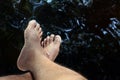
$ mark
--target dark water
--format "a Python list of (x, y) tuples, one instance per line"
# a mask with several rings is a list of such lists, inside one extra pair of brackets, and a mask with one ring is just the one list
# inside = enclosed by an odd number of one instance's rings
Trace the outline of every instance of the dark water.
[(26, 27), (27, 23), (32, 19), (34, 19), (38, 21), (43, 29), (44, 33), (44, 37), (52, 33), (61, 35), (63, 40), (61, 48), (60, 54), (56, 60), (57, 63), (61, 64), (70, 68), (82, 74), (88, 78), (90, 80), (120, 80), (120, 26), (120, 1), (118, 0), (103, 0), (105, 1), (99, 0), (10, 0), (0, 0), (0, 75), (15, 74), (22, 73), (17, 69), (16, 65), (16, 61), (22, 46), (23, 46), (23, 32)]

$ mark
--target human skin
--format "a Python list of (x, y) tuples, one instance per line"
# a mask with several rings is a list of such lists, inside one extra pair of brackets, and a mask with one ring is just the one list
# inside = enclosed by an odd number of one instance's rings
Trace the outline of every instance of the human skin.
[(33, 80), (32, 76), (31, 76), (30, 72), (27, 72), (27, 73), (16, 75), (9, 75), (0, 77), (0, 80)]
[[(86, 80), (86, 78), (76, 72), (72, 70), (57, 64), (52, 61), (45, 56), (45, 52), (42, 46), (38, 44), (41, 42), (42, 38), (42, 31), (39, 24), (34, 20), (33, 20), (29, 22), (28, 26), (25, 31), (24, 33), (25, 43), (22, 49), (19, 57), (17, 63), (18, 68), (23, 71), (30, 71), (32, 74), (35, 80)], [(56, 47), (60, 45), (60, 36), (57, 36), (54, 42), (54, 46)]]
[[(61, 39), (59, 40), (57, 48), (55, 45), (54, 47), (54, 40), (57, 38), (55, 37), (59, 35), (50, 34), (52, 35), (46, 37), (40, 44), (43, 48), (45, 52), (45, 55), (49, 60), (54, 61), (59, 53), (60, 43), (61, 45)], [(0, 80), (33, 80), (30, 72), (26, 72), (26, 73), (15, 75), (8, 75), (0, 77)]]
[[(33, 49), (30, 47), (32, 49), (32, 52), (33, 54), (30, 53), (29, 55), (27, 53), (26, 59), (29, 56), (29, 57), (33, 56), (37, 56), (34, 58), (38, 58), (36, 59), (31, 63), (35, 65), (31, 67), (27, 67), (31, 65), (32, 64), (30, 64), (26, 66), (21, 66), (21, 63), (19, 67), (19, 62), (18, 62), (18, 66), (21, 70), (26, 71), (26, 70), (30, 70), (31, 72), (32, 73), (28, 72), (23, 74), (15, 75), (10, 75), (2, 77), (0, 77), (0, 80), (33, 80), (33, 78), (34, 77), (35, 80), (63, 80), (61, 79), (66, 80), (87, 80), (86, 78), (79, 74), (74, 71), (67, 68), (59, 65), (53, 62), (58, 54), (60, 45), (60, 36), (55, 37), (54, 35), (48, 36), (48, 37), (44, 39), (45, 40), (41, 42), (41, 40), (42, 32), (40, 28), (37, 28), (39, 27), (41, 27), (37, 24), (39, 26), (37, 27), (34, 25), (37, 23), (35, 21), (31, 21), (28, 26), (29, 28), (31, 24), (32, 26), (30, 27), (34, 28), (32, 27), (33, 25), (35, 29), (33, 30), (37, 30), (37, 31), (34, 32), (38, 32), (36, 33), (38, 34), (35, 33), (34, 37), (35, 39), (35, 36), (39, 37), (35, 40), (35, 42), (37, 42), (36, 46), (33, 44), (34, 42), (34, 40), (33, 39), (33, 43), (31, 42), (32, 41), (27, 41), (30, 42), (35, 47), (39, 50), (37, 47), (41, 48), (40, 51), (36, 52), (36, 49), (33, 48)], [(24, 54), (24, 48), (25, 50), (26, 46), (23, 47), (23, 52), (20, 53), (24, 56), (25, 52)], [(33, 36), (34, 33), (33, 34), (29, 33), (32, 35), (28, 35), (29, 37)], [(41, 43), (41, 45), (37, 45), (40, 41)], [(33, 77), (32, 78), (31, 73), (33, 74)], [(27, 44), (27, 45), (31, 46), (29, 45), (31, 44)], [(31, 40), (33, 38), (33, 37), (30, 39)], [(19, 60), (18, 61), (21, 59), (19, 57)], [(40, 30), (39, 33), (38, 31), (39, 30)], [(30, 31), (33, 32), (35, 31)], [(36, 64), (37, 61), (37, 66)], [(35, 53), (34, 51), (35, 49)], [(26, 50), (25, 51), (26, 53)], [(31, 61), (31, 58), (30, 59)]]

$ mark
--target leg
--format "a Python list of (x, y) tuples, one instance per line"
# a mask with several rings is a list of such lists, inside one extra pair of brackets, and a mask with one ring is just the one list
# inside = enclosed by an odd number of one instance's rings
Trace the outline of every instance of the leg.
[[(43, 40), (45, 41), (42, 41), (41, 45), (42, 45), (44, 50), (46, 54), (45, 54), (47, 58), (51, 60), (52, 61), (54, 61), (59, 52), (60, 42), (59, 43), (55, 48), (53, 41), (55, 41), (53, 40), (58, 38), (55, 38), (55, 35), (52, 34), (49, 38), (49, 35), (48, 37)], [(30, 73), (29, 72), (19, 75), (11, 75), (0, 77), (0, 80), (32, 80), (32, 77)], [(58, 36), (56, 36), (56, 37), (57, 37)]]
[[(52, 35), (47, 37), (47, 38), (44, 39), (44, 42), (43, 40), (41, 44), (45, 52), (45, 56), (52, 61), (54, 61), (59, 52), (60, 42), (58, 44), (55, 48), (53, 42), (56, 38), (54, 37), (58, 37), (53, 34)], [(30, 73), (28, 72), (23, 74), (17, 75), (11, 75), (0, 77), (0, 80), (32, 80), (32, 77)]]
[(0, 80), (32, 80), (32, 77), (30, 73), (28, 73), (30, 72), (18, 75), (12, 75), (4, 76), (0, 77)]
[[(64, 67), (57, 64), (56, 64), (47, 58), (44, 54), (45, 54), (44, 50), (41, 45), (37, 45), (41, 42), (41, 34), (42, 30), (37, 27), (37, 23), (35, 21), (34, 24), (29, 23), (29, 24), (26, 30), (25, 31), (25, 43), (23, 48), (18, 59), (17, 64), (19, 69), (25, 71), (30, 70), (33, 75), (35, 79), (36, 80), (87, 80), (84, 77), (77, 73), (76, 72)], [(59, 45), (60, 40), (60, 36), (56, 38), (53, 42), (55, 46)]]

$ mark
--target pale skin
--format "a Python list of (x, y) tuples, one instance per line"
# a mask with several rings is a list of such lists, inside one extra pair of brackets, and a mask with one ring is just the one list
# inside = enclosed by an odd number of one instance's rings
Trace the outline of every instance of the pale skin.
[[(43, 42), (39, 45), (42, 45), (44, 50), (46, 54), (45, 54), (47, 58), (51, 60), (52, 61), (54, 61), (57, 56), (59, 52), (60, 45), (61, 39), (58, 35), (51, 34), (51, 35), (46, 37), (44, 40), (45, 41), (41, 41)], [(0, 77), (0, 80), (33, 80), (31, 75), (30, 72), (27, 72), (27, 73), (16, 75), (11, 75)], [(59, 39), (59, 43), (58, 41), (59, 45), (58, 47), (54, 47), (54, 40), (57, 40), (55, 39)], [(60, 38), (58, 38), (54, 37), (56, 36)], [(53, 50), (53, 48), (54, 48), (54, 49)], [(49, 56), (48, 57), (48, 55), (49, 55)]]
[[(58, 35), (51, 34), (51, 35), (46, 37), (40, 44), (43, 48), (45, 52), (45, 55), (49, 60), (54, 61), (59, 53), (59, 50), (61, 42), (61, 37)], [(12, 75), (4, 76), (0, 77), (0, 80), (33, 80), (32, 76), (31, 76), (30, 72), (27, 72), (27, 73), (16, 75)], [(57, 45), (59, 46), (55, 47), (54, 45), (54, 42), (57, 38), (58, 40), (59, 41)]]
[[(79, 74), (74, 71), (62, 66), (57, 64), (53, 62), (57, 55), (58, 55), (61, 39), (61, 37), (59, 35), (55, 36), (53, 35), (49, 36), (45, 39), (44, 40), (43, 42), (41, 41), (42, 37), (42, 31), (39, 24), (34, 20), (33, 20), (29, 22), (28, 26), (25, 31), (24, 34), (25, 39), (25, 43), (23, 47), (19, 57), (17, 63), (18, 68), (23, 71), (30, 71), (32, 74), (35, 80), (87, 80), (86, 78)], [(21, 79), (17, 79), (20, 80), (31, 80), (32, 76), (31, 78), (30, 73), (26, 73), (28, 74), (23, 74), (27, 76), (27, 78)], [(6, 80), (8, 79), (4, 79), (2, 80)], [(40, 44), (41, 42), (41, 46)], [(8, 80), (10, 80), (9, 78)]]
[[(40, 43), (40, 44), (43, 48), (45, 52), (46, 57), (52, 61), (54, 61), (59, 53), (59, 51), (61, 40), (60, 36), (58, 35), (50, 34), (52, 35), (48, 36), (44, 39), (45, 40)], [(33, 80), (32, 76), (31, 76), (30, 72), (27, 72), (27, 73), (16, 75), (11, 75), (0, 77), (0, 80)], [(56, 47), (54, 47), (54, 40), (57, 40), (55, 39), (59, 39), (58, 46)]]

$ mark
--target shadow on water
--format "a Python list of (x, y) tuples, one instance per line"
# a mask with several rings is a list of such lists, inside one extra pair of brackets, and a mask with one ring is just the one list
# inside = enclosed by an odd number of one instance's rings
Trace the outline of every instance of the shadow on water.
[(97, 0), (10, 0), (0, 0), (0, 54), (0, 75), (15, 74), (22, 73), (17, 69), (16, 65), (16, 61), (19, 54), (20, 50), (23, 45), (23, 32), (26, 27), (27, 23), (32, 19), (36, 19), (41, 25), (43, 29), (44, 33), (44, 37), (51, 34), (52, 33), (61, 35), (63, 40), (62, 43), (60, 54), (56, 60), (58, 63), (66, 66), (82, 74), (88, 78), (90, 80), (120, 80), (120, 75), (119, 77), (120, 71), (120, 65), (119, 67), (120, 61), (120, 1), (118, 0), (103, 0), (105, 1)]

